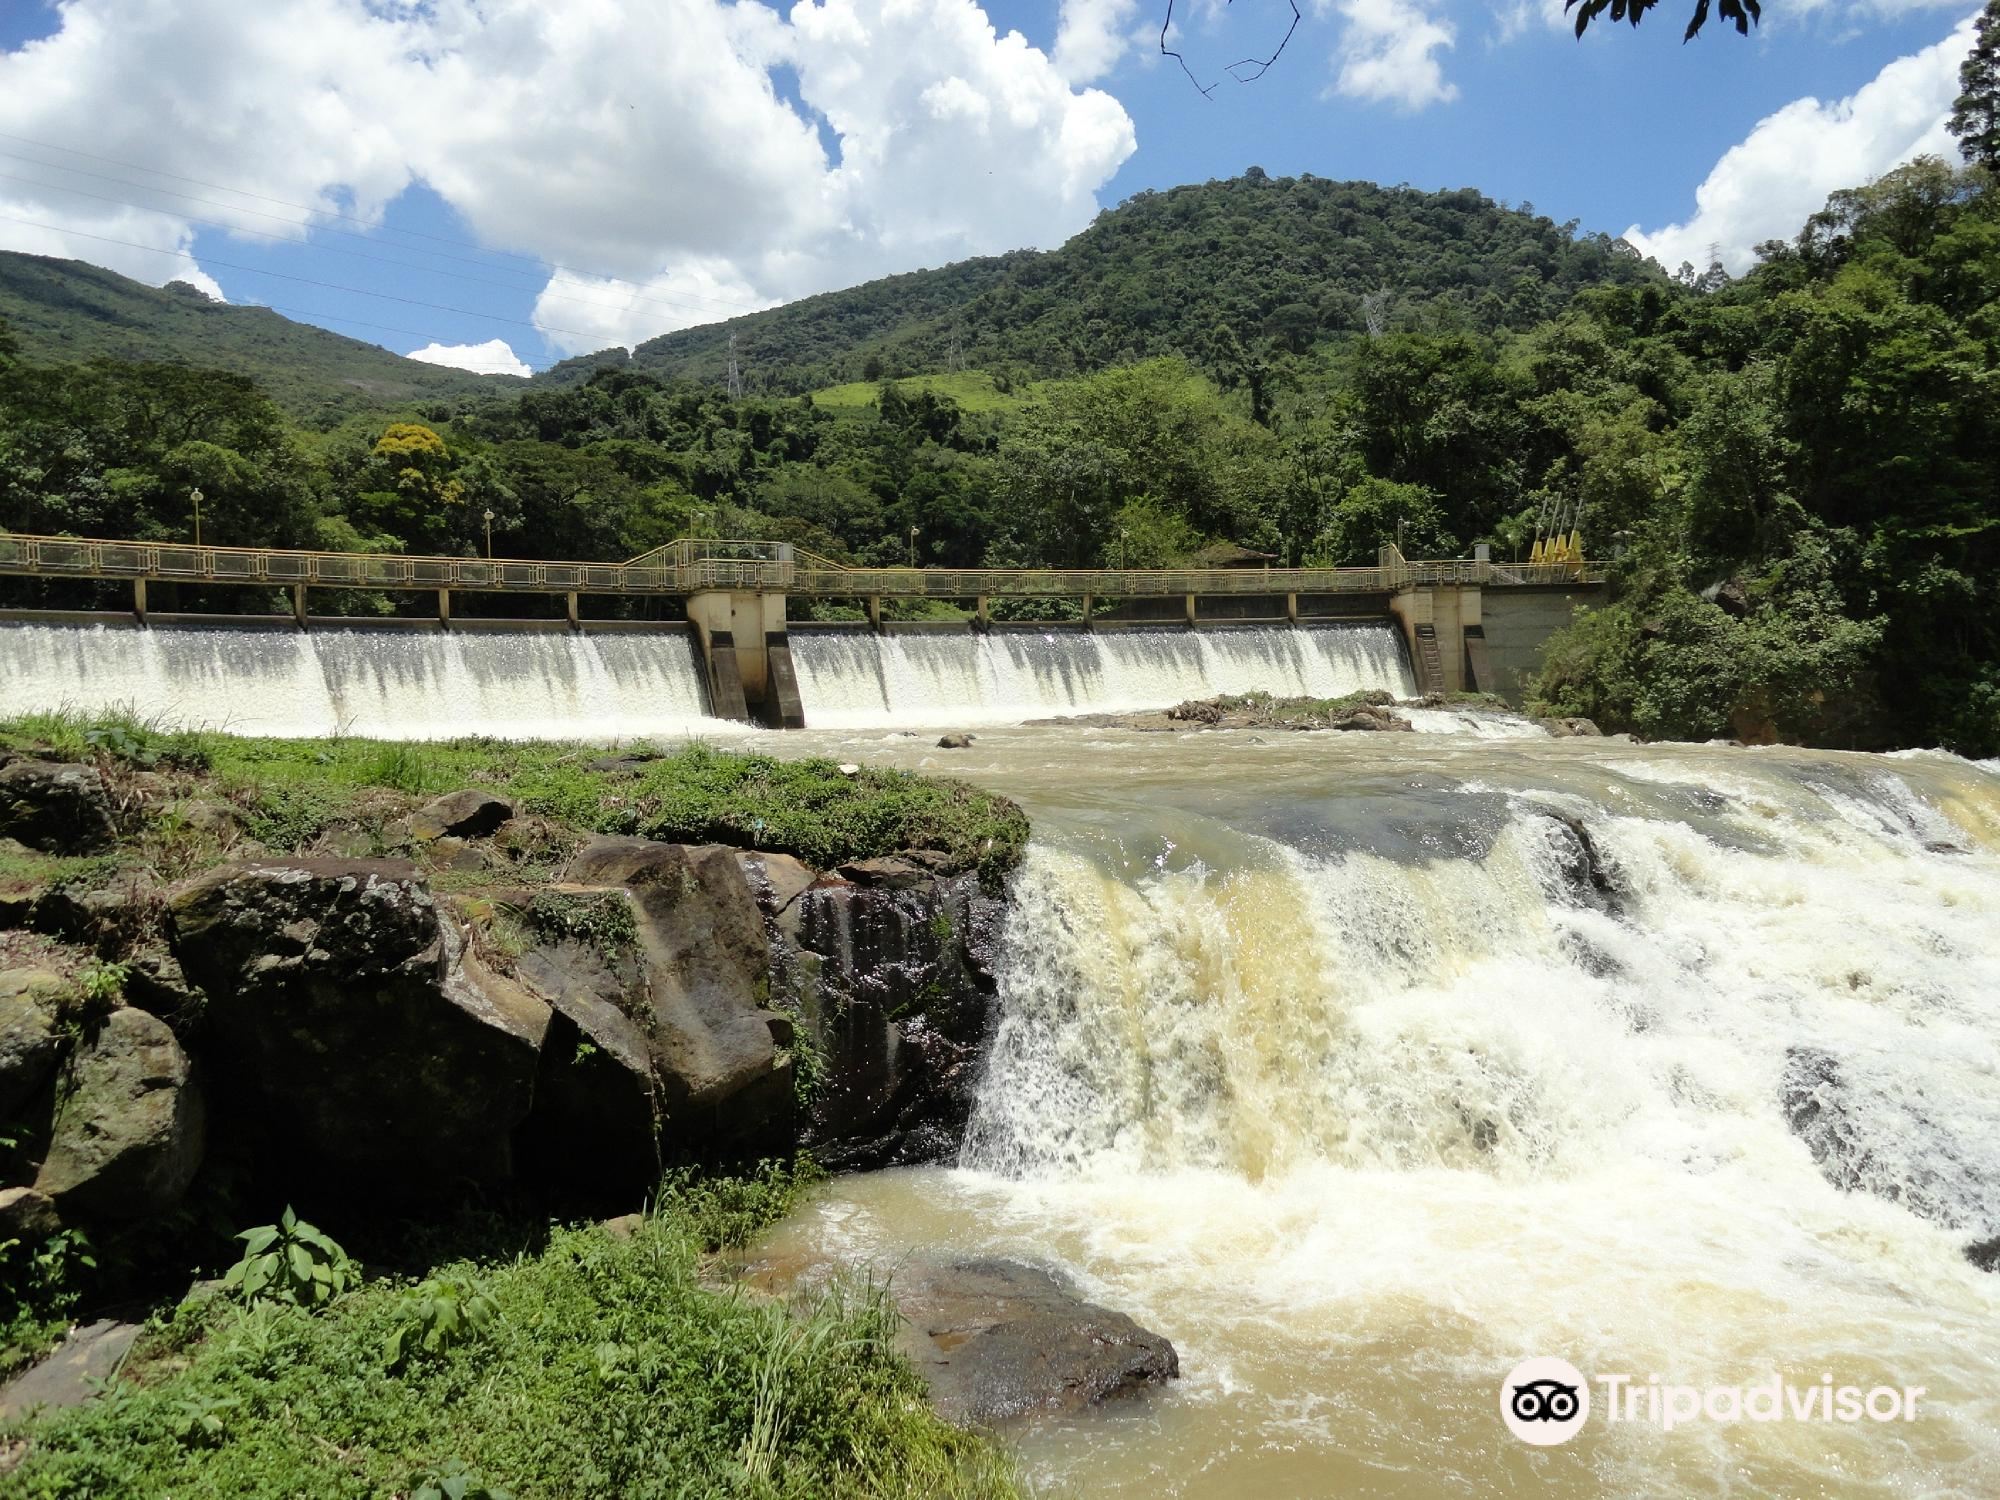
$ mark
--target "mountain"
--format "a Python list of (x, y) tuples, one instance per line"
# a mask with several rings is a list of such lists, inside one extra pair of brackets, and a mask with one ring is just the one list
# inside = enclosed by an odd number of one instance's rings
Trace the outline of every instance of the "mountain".
[(1254, 167), (1242, 177), (1135, 195), (1054, 252), (1013, 252), (893, 277), (650, 340), (629, 354), (615, 349), (562, 362), (536, 378), (545, 383), (572, 384), (607, 364), (707, 382), (725, 379), (732, 335), (747, 389), (789, 394), (856, 380), (971, 367), (1020, 378), (1068, 375), (1173, 352), (1213, 366), (1243, 360), (1273, 346), (1298, 351), (1324, 338), (1369, 327), (1524, 329), (1560, 310), (1588, 286), (1664, 279), (1662, 271), (1623, 242), (1501, 205), (1470, 189), (1435, 192), (1315, 178), (1271, 178)]
[(380, 347), (291, 320), (267, 308), (235, 306), (215, 301), (183, 282), (157, 289), (83, 262), (0, 251), (0, 319), (10, 326), (25, 358), (50, 364), (107, 356), (123, 360), (182, 363), (226, 370), (256, 379), (273, 400), (296, 416), (322, 423), (353, 410), (391, 407), (417, 401), (503, 395), (526, 384), (512, 377), (484, 376), (408, 359)]

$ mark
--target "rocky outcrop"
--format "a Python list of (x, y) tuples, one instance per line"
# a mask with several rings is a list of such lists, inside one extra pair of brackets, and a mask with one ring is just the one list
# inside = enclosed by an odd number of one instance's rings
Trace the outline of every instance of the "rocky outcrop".
[[(69, 984), (53, 971), (14, 975), (0, 985), (0, 1101), (33, 1105), (30, 1154), (47, 1158), (35, 1183), (67, 1222), (161, 1211), (184, 1191), (201, 1154), (204, 1093), (215, 1136), (243, 1156), (234, 1169), (270, 1183), (307, 1174), (321, 1187), (397, 1204), (478, 1187), (522, 1188), (590, 1208), (630, 1207), (675, 1160), (743, 1162), (811, 1145), (833, 1166), (930, 1159), (956, 1149), (990, 1020), (999, 901), (945, 854), (924, 850), (852, 862), (827, 875), (783, 854), (602, 836), (585, 842), (513, 810), (474, 791), (439, 800), (410, 818), (402, 835), (425, 861), (255, 852), (163, 891), (149, 884), (42, 892), (26, 916), (41, 932), (117, 960), (124, 1002), (72, 1066), (88, 1086), (57, 1095), (64, 1032), (33, 990)], [(440, 869), (519, 879), (439, 898), (428, 881)]]
[(54, 999), (68, 987), (59, 975), (44, 969), (31, 967), (0, 971), (0, 1120), (13, 1120), (47, 1085), (60, 1059), (62, 1044), (54, 1010)]
[(84, 855), (102, 852), (115, 842), (118, 832), (113, 800), (98, 770), (88, 765), (17, 758), (0, 767), (0, 833), (33, 850), (62, 855)]
[(409, 819), (409, 834), (417, 840), (435, 840), (447, 837), (467, 839), (489, 836), (515, 815), (514, 805), (501, 798), (473, 788), (440, 796), (417, 810)]
[(66, 1220), (81, 1215), (104, 1220), (133, 1220), (169, 1210), (187, 1189), (200, 1163), (204, 1137), (203, 1101), (191, 1074), (189, 1058), (167, 1026), (147, 1013), (130, 1007), (113, 1010), (73, 1060), (68, 1087), (58, 1105), (48, 1148), (33, 1189), (51, 1200)]
[(925, 1379), (933, 1407), (951, 1422), (986, 1424), (1033, 1411), (1075, 1410), (1178, 1377), (1178, 1355), (1170, 1342), (1121, 1314), (1084, 1301), (1063, 1278), (1034, 1267), (999, 1258), (907, 1266), (892, 1282), (891, 1294), (904, 1320), (897, 1346)]
[(227, 864), (177, 889), (169, 902), (174, 948), (182, 966), (208, 996), (208, 1042), (218, 1056), (217, 1080), (226, 1103), (282, 1126), (299, 1153), (389, 1190), (420, 1191), (459, 1177), (491, 1182), (510, 1175), (512, 1131), (528, 1112), (550, 1009), (515, 983), (489, 971), (471, 955), (410, 865), (395, 861), (287, 858)]
[(765, 923), (735, 851), (718, 846), (683, 846), (630, 838), (600, 838), (587, 845), (565, 870), (565, 888), (621, 888), (632, 914), (632, 936), (646, 979), (644, 994), (632, 1008), (647, 1036), (667, 1117), (686, 1145), (741, 1151), (767, 1144), (775, 1149), (790, 1132), (791, 1064), (780, 1043), (790, 1040), (790, 1021), (769, 1010), (771, 955)]
[(938, 875), (921, 853), (855, 862), (805, 888), (779, 916), (778, 925), (789, 936), (778, 965), (822, 1060), (823, 1082), (813, 1096), (807, 1138), (828, 1165), (857, 1168), (940, 1159), (956, 1150), (970, 1112), (980, 1059), (993, 1024), (994, 958), (1004, 908), (972, 875)]
[(1994, 1154), (1989, 1122), (1966, 1118), (1963, 1108), (1939, 1107), (1938, 1092), (1920, 1059), (1891, 1056), (1838, 1055), (1821, 1047), (1796, 1046), (1787, 1050), (1779, 1101), (1791, 1128), (1806, 1146), (1828, 1182), (1844, 1190), (1871, 1193), (1943, 1227), (1967, 1232), (1966, 1255), (1989, 1270), (2000, 1264), (2000, 1157)]

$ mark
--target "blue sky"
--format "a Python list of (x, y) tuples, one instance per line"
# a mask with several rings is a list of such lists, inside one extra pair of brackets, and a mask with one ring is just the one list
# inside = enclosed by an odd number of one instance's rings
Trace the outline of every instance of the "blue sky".
[(177, 277), (402, 351), (513, 370), (879, 275), (1022, 245), (1053, 246), (1130, 192), (1263, 169), (1429, 187), (1465, 187), (1634, 240), (1670, 266), (1715, 245), (1739, 269), (1758, 240), (1791, 232), (1832, 188), (1867, 179), (1921, 149), (1939, 149), (1970, 5), (1774, 1), (1749, 39), (1716, 25), (1683, 47), (1683, 0), (1666, 0), (1642, 28), (1602, 25), (1576, 41), (1551, 0), (1315, 0), (1276, 68), (1251, 85), (1224, 77), (1227, 62), (1269, 51), (1291, 16), (1285, 0), (1183, 6), (1177, 42), (1211, 96), (1156, 51), (1160, 12), (1147, 0), (822, 0), (790, 12), (707, 0), (604, 0), (582, 12), (507, 0), (264, 0), (251, 23), (238, 0), (0, 0), (0, 247), (77, 256), (156, 283)]

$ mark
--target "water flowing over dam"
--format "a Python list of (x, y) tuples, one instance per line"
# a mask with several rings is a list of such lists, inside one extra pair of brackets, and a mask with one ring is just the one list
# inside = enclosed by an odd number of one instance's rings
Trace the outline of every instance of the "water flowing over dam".
[[(123, 707), (149, 718), (246, 734), (447, 738), (460, 735), (591, 740), (745, 733), (746, 727), (713, 717), (695, 639), (680, 626), (604, 631), (462, 625), (452, 628), (175, 625), (156, 628), (8, 622), (0, 625), (0, 717), (66, 707), (93, 712)], [(1187, 698), (1250, 690), (1331, 698), (1368, 687), (1413, 694), (1407, 658), (1394, 626), (1386, 624), (1105, 631), (929, 631), (887, 634), (803, 629), (791, 638), (808, 725), (832, 729), (1010, 723), (1038, 717), (1167, 707)]]
[[(1020, 798), (1037, 827), (1002, 943), (999, 1026), (961, 1163), (842, 1180), (759, 1251), (777, 1275), (802, 1278), (929, 1253), (1000, 1254), (1048, 1265), (1177, 1343), (1184, 1379), (1094, 1418), (1027, 1425), (1017, 1437), (1031, 1479), (1089, 1495), (1989, 1495), (2000, 1491), (2000, 1280), (1964, 1254), (2000, 1224), (2000, 775), (1958, 759), (1444, 736), (1170, 736), (1030, 728), (994, 731), (958, 755), (856, 734), (826, 744), (944, 768)], [(1500, 1381), (1534, 1354), (1666, 1384), (1925, 1386), (1921, 1417), (1908, 1424), (1701, 1421), (1675, 1429), (1594, 1415), (1566, 1447), (1530, 1449), (1499, 1424)]]
[(915, 631), (886, 634), (795, 630), (790, 640), (809, 727), (830, 728), (1014, 723), (1041, 717), (1164, 708), (1187, 699), (1251, 691), (1330, 698), (1370, 688), (1410, 697), (1415, 689), (1403, 647), (1393, 625), (1370, 623), (1303, 627), (1080, 630)]
[(153, 628), (0, 623), (0, 717), (65, 708), (88, 712), (127, 710), (172, 723), (252, 735), (441, 739), (469, 735), (521, 738), (601, 739), (742, 733), (744, 728), (710, 717), (694, 642), (682, 628), (621, 632), (484, 629), (317, 628), (309, 631), (267, 625)]

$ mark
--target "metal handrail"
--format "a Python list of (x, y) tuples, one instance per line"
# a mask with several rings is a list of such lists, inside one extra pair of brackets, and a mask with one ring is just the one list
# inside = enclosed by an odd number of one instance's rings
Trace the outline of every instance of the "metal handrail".
[(1499, 564), (1474, 560), (1408, 561), (1388, 547), (1376, 566), (1351, 568), (1066, 570), (847, 567), (783, 543), (682, 539), (622, 563), (477, 558), (269, 549), (0, 533), (0, 575), (347, 588), (634, 594), (684, 594), (714, 590), (779, 592), (824, 597), (1134, 597), (1197, 594), (1310, 594), (1388, 592), (1411, 586), (1496, 586), (1603, 582), (1607, 570), (1598, 563)]

